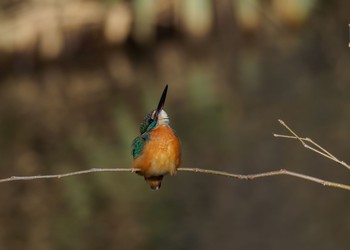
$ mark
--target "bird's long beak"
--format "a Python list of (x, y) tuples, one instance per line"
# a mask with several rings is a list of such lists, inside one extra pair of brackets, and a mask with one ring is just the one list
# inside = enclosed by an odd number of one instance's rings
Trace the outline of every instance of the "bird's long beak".
[(161, 111), (163, 108), (165, 103), (168, 87), (168, 85), (166, 85), (164, 89), (161, 97), (159, 103), (155, 112), (155, 119), (158, 119), (158, 116)]

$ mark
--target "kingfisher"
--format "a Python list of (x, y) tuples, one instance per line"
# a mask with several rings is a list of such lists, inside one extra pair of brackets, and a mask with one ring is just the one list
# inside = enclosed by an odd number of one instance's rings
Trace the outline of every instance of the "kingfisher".
[(152, 190), (157, 190), (161, 187), (161, 183), (164, 176), (168, 174), (173, 175), (175, 174), (181, 162), (181, 145), (179, 140), (172, 129), (169, 125), (169, 118), (167, 114), (164, 110), (164, 106), (168, 88), (167, 84), (164, 89), (159, 102), (157, 108), (146, 115), (140, 126), (140, 135), (135, 138), (132, 143), (133, 167), (139, 175), (142, 175)]

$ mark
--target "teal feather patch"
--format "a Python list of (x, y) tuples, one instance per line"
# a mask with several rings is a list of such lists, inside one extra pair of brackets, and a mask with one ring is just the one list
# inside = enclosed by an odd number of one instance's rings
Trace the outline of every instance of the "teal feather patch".
[(132, 151), (133, 159), (135, 159), (139, 157), (142, 153), (144, 146), (146, 142), (146, 138), (142, 137), (143, 136), (139, 136), (135, 138), (132, 143)]
[(153, 119), (152, 118), (152, 114), (156, 111), (152, 111), (144, 117), (144, 119), (140, 126), (140, 133), (141, 135), (135, 138), (132, 143), (132, 154), (134, 159), (138, 158), (142, 153), (143, 149), (145, 145), (149, 140), (149, 134), (151, 130), (155, 128), (157, 121)]
[(155, 126), (157, 123), (157, 121), (152, 118), (152, 113), (155, 111), (153, 111), (151, 112), (145, 116), (143, 121), (140, 125), (140, 133), (141, 135), (152, 130)]

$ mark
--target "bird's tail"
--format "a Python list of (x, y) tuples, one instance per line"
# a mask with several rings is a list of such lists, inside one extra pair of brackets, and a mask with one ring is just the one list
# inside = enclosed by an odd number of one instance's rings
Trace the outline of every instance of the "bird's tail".
[(156, 190), (160, 189), (162, 180), (163, 179), (163, 175), (159, 175), (161, 176), (155, 176), (145, 177), (146, 182), (147, 182), (152, 190)]

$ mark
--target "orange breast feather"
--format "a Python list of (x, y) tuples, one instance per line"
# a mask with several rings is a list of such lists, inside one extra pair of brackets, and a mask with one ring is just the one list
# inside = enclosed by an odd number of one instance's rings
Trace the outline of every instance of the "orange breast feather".
[(134, 160), (133, 167), (141, 170), (141, 174), (147, 177), (164, 175), (169, 173), (171, 174), (175, 174), (177, 169), (180, 164), (181, 160), (181, 148), (179, 139), (177, 138), (172, 129), (168, 126), (162, 125), (151, 131), (149, 140), (144, 147), (141, 156)]

